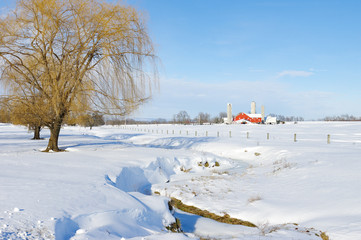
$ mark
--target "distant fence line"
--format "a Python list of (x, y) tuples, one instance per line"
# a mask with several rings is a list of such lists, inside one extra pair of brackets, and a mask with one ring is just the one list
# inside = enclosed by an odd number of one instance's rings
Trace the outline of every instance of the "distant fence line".
[[(121, 129), (135, 131), (155, 134), (176, 135), (176, 133), (174, 129), (170, 130), (168, 128), (165, 132), (164, 129), (151, 129), (147, 128), (135, 127), (121, 126)], [(184, 130), (186, 131), (179, 130), (179, 134), (177, 135), (182, 135), (198, 137), (202, 137), (202, 136), (198, 130), (194, 130), (193, 134), (191, 134), (189, 130)], [(209, 131), (204, 131), (203, 137), (215, 137), (219, 138), (221, 135), (220, 136), (220, 131), (216, 131), (216, 134), (213, 136), (209, 135)], [(331, 144), (331, 134), (327, 134), (325, 137), (327, 144)], [(266, 140), (270, 140), (270, 136), (271, 136), (269, 132), (266, 132), (265, 138)], [(293, 141), (296, 142), (298, 141), (296, 132), (293, 135)], [(248, 139), (252, 138), (251, 137), (250, 132), (246, 132), (245, 136)], [(232, 138), (232, 131), (228, 131), (227, 137)]]

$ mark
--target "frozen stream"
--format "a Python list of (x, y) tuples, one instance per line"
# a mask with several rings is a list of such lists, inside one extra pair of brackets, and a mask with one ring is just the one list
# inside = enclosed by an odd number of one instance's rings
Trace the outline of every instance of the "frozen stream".
[[(359, 174), (361, 147), (361, 125), (356, 123), (311, 123), (293, 125), (267, 126), (199, 126), (195, 137), (195, 126), (137, 126), (124, 128), (107, 126), (90, 129), (75, 127), (66, 127), (61, 131), (60, 145), (68, 151), (61, 153), (41, 153), (46, 146), (46, 141), (30, 141), (31, 135), (22, 127), (0, 124), (0, 239), (195, 239), (202, 237), (225, 239), (320, 239), (320, 230), (325, 231), (333, 239), (357, 239), (361, 234), (361, 210), (359, 206), (361, 178)], [(177, 211), (173, 215), (168, 208), (169, 196), (179, 199), (184, 203), (222, 216), (226, 214), (256, 224), (258, 228), (228, 225)], [(181, 220), (185, 234), (168, 232), (165, 227), (175, 221), (174, 215)], [(327, 134), (331, 134), (331, 144), (326, 142)], [(50, 136), (45, 129), (42, 134), (45, 139)], [(297, 142), (293, 141), (293, 133), (297, 133)]]

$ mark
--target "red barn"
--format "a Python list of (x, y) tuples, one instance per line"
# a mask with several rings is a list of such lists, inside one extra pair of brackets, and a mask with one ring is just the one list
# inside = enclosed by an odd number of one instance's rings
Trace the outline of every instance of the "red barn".
[(260, 114), (249, 114), (241, 113), (234, 118), (235, 123), (237, 121), (246, 120), (253, 123), (261, 123), (262, 121), (262, 115)]

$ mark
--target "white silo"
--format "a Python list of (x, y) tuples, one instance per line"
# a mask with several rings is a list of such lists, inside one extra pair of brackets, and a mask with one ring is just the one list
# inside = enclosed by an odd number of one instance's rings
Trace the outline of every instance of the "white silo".
[(228, 103), (227, 106), (227, 122), (225, 123), (230, 124), (232, 123), (232, 104)]
[(256, 103), (257, 102), (253, 101), (251, 103), (251, 114), (256, 114)]
[(261, 109), (262, 121), (265, 121), (265, 109), (263, 105), (262, 104)]

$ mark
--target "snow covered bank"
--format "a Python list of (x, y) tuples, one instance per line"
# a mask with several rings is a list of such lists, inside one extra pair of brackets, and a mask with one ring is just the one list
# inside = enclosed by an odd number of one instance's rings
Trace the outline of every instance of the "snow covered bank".
[[(361, 123), (306, 123), (271, 126), (251, 125), (228, 126), (224, 125), (200, 126), (130, 126), (126, 128), (103, 126), (92, 130), (69, 126), (62, 130), (59, 145), (68, 151), (61, 153), (43, 153), (39, 151), (45, 148), (47, 142), (29, 140), (32, 136), (23, 128), (0, 123), (0, 239), (143, 239), (189, 239), (197, 236), (240, 239), (319, 239), (319, 230), (326, 231), (332, 239), (358, 239), (361, 235), (360, 181)], [(221, 215), (225, 214), (257, 224), (259, 229), (226, 225), (177, 211), (174, 215), (182, 220), (184, 230), (189, 234), (169, 233), (165, 227), (176, 220), (168, 207), (168, 197), (176, 197), (185, 203)], [(326, 136), (331, 134), (331, 143), (327, 145)], [(43, 137), (49, 137), (48, 132), (43, 131)], [(161, 196), (150, 195), (157, 191)], [(297, 134), (297, 142), (292, 138)]]
[[(143, 171), (140, 166), (149, 165), (154, 157), (147, 157), (143, 149), (139, 153), (120, 144), (112, 144), (107, 140), (102, 140), (92, 137), (88, 138), (79, 133), (72, 135), (74, 130), (76, 133), (79, 129), (71, 129), (64, 139), (69, 148), (69, 152), (48, 154), (40, 152), (45, 141), (30, 141), (24, 129), (10, 126), (1, 126), (1, 130), (0, 193), (1, 210), (0, 215), (0, 239), (102, 239), (110, 239), (131, 238), (161, 233), (166, 236), (165, 226), (175, 221), (168, 208), (168, 199), (135, 192), (139, 190), (143, 183), (138, 174)], [(129, 182), (128, 187), (120, 180), (126, 178)], [(17, 145), (10, 147), (9, 141)], [(77, 142), (81, 143), (79, 147), (74, 147)], [(21, 209), (16, 212), (12, 209)]]

